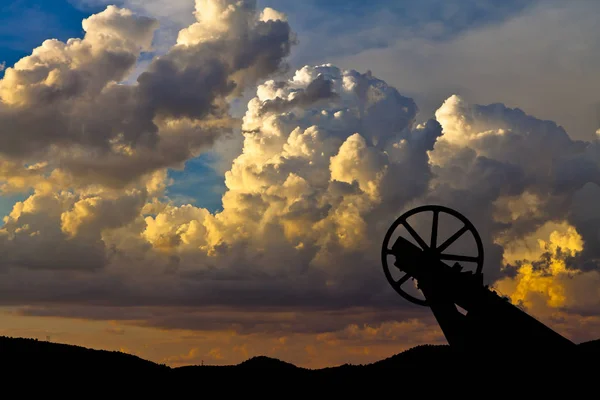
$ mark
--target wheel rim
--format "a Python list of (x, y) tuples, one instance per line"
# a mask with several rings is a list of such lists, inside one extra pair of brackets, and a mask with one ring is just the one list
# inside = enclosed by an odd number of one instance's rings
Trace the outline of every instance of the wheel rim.
[[(394, 221), (386, 233), (381, 250), (381, 257), (385, 275), (388, 281), (397, 293), (410, 302), (423, 306), (428, 306), (426, 299), (420, 299), (406, 292), (402, 287), (412, 276), (406, 272), (398, 279), (394, 279), (391, 273), (387, 257), (393, 253), (389, 247), (389, 242), (393, 234), (401, 224), (416, 241), (423, 251), (431, 252), (435, 257), (441, 261), (463, 261), (477, 263), (475, 274), (481, 274), (483, 266), (484, 254), (482, 241), (474, 225), (462, 214), (457, 211), (444, 206), (434, 205), (426, 205), (415, 208), (406, 212)], [(443, 253), (447, 248), (468, 232), (472, 232), (477, 248), (477, 256), (467, 256)], [(433, 212), (431, 235), (429, 240), (429, 244), (417, 233), (407, 221), (409, 217), (424, 212)], [(457, 231), (442, 243), (438, 245), (438, 239), (439, 217), (440, 213), (446, 213), (458, 219), (463, 223), (463, 227)]]

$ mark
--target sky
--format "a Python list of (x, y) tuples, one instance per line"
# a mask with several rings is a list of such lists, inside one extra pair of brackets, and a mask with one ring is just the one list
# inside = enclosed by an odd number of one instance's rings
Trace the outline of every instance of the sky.
[[(21, 0), (0, 7), (0, 212), (4, 217), (1, 229), (0, 335), (32, 337), (130, 353), (169, 365), (238, 363), (254, 355), (267, 355), (308, 367), (371, 362), (419, 344), (445, 342), (429, 310), (398, 298), (381, 273), (379, 250), (386, 229), (403, 211), (431, 202), (457, 208), (475, 224), (484, 242), (486, 282), (553, 328), (576, 342), (600, 338), (600, 212), (600, 109), (597, 73), (599, 33), (594, 24), (600, 5), (588, 1), (462, 0), (386, 1), (118, 0)], [(418, 231), (427, 224), (415, 222)]]

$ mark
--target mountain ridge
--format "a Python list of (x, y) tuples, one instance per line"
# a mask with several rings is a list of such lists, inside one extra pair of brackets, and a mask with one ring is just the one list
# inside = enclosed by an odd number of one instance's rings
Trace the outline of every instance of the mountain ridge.
[(446, 394), (451, 391), (463, 395), (470, 392), (481, 394), (480, 388), (521, 388), (524, 384), (538, 392), (547, 391), (552, 395), (557, 388), (595, 390), (599, 369), (596, 362), (600, 357), (600, 339), (579, 344), (576, 359), (560, 360), (552, 355), (543, 360), (517, 359), (513, 365), (495, 365), (493, 361), (485, 358), (470, 360), (455, 352), (447, 345), (424, 345), (416, 346), (384, 359), (368, 364), (346, 364), (316, 369), (303, 368), (278, 359), (265, 356), (252, 357), (238, 364), (218, 366), (211, 365), (171, 367), (118, 351), (98, 350), (79, 346), (41, 341), (34, 339), (1, 336), (0, 341), (0, 366), (4, 380), (12, 387), (16, 381), (25, 381), (27, 394), (40, 390), (46, 396), (50, 393), (62, 394), (73, 393), (82, 396), (82, 388), (90, 388), (97, 396), (99, 392), (116, 393), (133, 392), (139, 397), (173, 396), (180, 393), (185, 396), (199, 390), (211, 393), (217, 390), (225, 394), (257, 394), (263, 397), (273, 394), (279, 397), (306, 393), (311, 396), (325, 394), (330, 390), (337, 395), (343, 392), (358, 396), (363, 391), (374, 397), (374, 392), (389, 390), (390, 386), (417, 385), (428, 394), (432, 392)]
[[(251, 357), (237, 364), (225, 365), (189, 365), (177, 367), (172, 367), (144, 359), (138, 356), (119, 351), (114, 351), (89, 348), (82, 346), (50, 342), (31, 338), (0, 336), (0, 356), (5, 361), (11, 357), (19, 357), (11, 360), (16, 367), (28, 360), (24, 357), (38, 356), (37, 362), (43, 364), (45, 359), (56, 361), (55, 357), (61, 357), (61, 361), (71, 361), (75, 357), (88, 357), (92, 360), (113, 363), (117, 365), (124, 363), (158, 371), (165, 370), (201, 369), (228, 368), (283, 368), (291, 370), (322, 371), (346, 367), (397, 367), (404, 363), (421, 364), (425, 358), (438, 357), (437, 362), (443, 362), (444, 357), (451, 357), (452, 351), (448, 345), (438, 345), (426, 344), (413, 347), (381, 360), (365, 364), (345, 364), (320, 368), (310, 368), (300, 367), (288, 362), (262, 355)], [(577, 348), (580, 353), (586, 352), (591, 356), (600, 357), (600, 339), (578, 343)]]

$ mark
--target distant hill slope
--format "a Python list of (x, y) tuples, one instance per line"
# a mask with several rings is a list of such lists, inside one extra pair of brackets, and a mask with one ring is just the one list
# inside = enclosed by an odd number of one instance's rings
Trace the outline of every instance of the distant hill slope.
[(0, 363), (4, 366), (10, 366), (11, 373), (19, 373), (46, 375), (63, 374), (67, 376), (73, 373), (81, 373), (120, 378), (136, 372), (147, 375), (163, 374), (171, 371), (169, 367), (151, 362), (129, 354), (113, 351), (95, 350), (77, 346), (40, 341), (33, 339), (0, 337)]
[[(335, 382), (352, 382), (352, 378), (377, 378), (384, 370), (397, 371), (406, 379), (412, 376), (419, 377), (441, 374), (458, 377), (467, 372), (486, 374), (489, 369), (494, 367), (494, 359), (482, 365), (475, 365), (456, 354), (446, 345), (428, 345), (418, 346), (383, 360), (365, 365), (345, 365), (314, 370), (298, 367), (292, 364), (264, 356), (254, 357), (237, 365), (223, 366), (190, 366), (175, 368), (157, 364), (132, 355), (119, 352), (87, 349), (82, 347), (20, 338), (0, 337), (0, 364), (3, 370), (15, 374), (34, 377), (53, 376), (67, 377), (84, 375), (94, 379), (101, 377), (106, 384), (124, 382), (131, 383), (142, 382), (146, 385), (150, 382), (156, 384), (162, 382), (188, 384), (203, 382), (209, 383), (218, 378), (228, 379), (249, 376), (258, 376), (271, 381), (331, 384)], [(548, 360), (553, 360), (553, 365), (547, 365), (554, 370), (563, 364), (565, 373), (579, 371), (578, 367), (597, 371), (600, 358), (600, 339), (578, 345), (579, 354), (573, 359), (563, 362), (553, 358), (550, 351)], [(512, 367), (527, 368), (534, 372), (543, 364), (527, 359), (516, 359)]]
[(598, 357), (600, 357), (600, 339), (590, 341), (579, 344), (578, 347), (582, 352), (585, 352), (590, 354), (594, 354)]

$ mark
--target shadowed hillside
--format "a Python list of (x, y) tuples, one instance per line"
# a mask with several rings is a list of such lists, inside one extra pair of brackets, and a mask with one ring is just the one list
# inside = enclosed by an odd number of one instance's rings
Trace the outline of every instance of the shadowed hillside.
[(135, 372), (146, 375), (158, 375), (168, 373), (171, 369), (164, 365), (159, 365), (132, 355), (115, 351), (95, 350), (77, 346), (40, 341), (33, 339), (0, 337), (0, 359), (3, 366), (10, 366), (10, 373), (46, 376), (51, 375), (61, 375), (68, 376), (74, 373), (84, 373), (96, 376), (101, 375), (110, 378), (119, 378)]
[(9, 365), (11, 374), (24, 374), (31, 377), (65, 377), (84, 374), (92, 379), (102, 377), (106, 384), (123, 382), (132, 383), (155, 379), (154, 384), (164, 383), (184, 385), (223, 379), (229, 380), (253, 376), (271, 381), (312, 383), (321, 385), (346, 382), (350, 379), (376, 378), (383, 373), (395, 371), (405, 377), (423, 378), (424, 374), (432, 376), (460, 377), (468, 370), (469, 375), (483, 376), (496, 368), (525, 368), (531, 372), (544, 372), (545, 366), (554, 371), (561, 365), (563, 378), (580, 371), (598, 372), (598, 361), (600, 357), (600, 340), (583, 343), (577, 346), (578, 352), (567, 359), (559, 359), (549, 352), (547, 357), (536, 360), (526, 358), (518, 360), (511, 366), (499, 366), (492, 360), (486, 360), (484, 356), (476, 361), (456, 353), (447, 345), (426, 345), (418, 346), (383, 360), (364, 365), (344, 365), (314, 370), (298, 367), (292, 364), (264, 356), (254, 357), (237, 365), (223, 366), (189, 366), (172, 368), (119, 352), (87, 349), (82, 347), (39, 341), (31, 339), (0, 337), (0, 358), (5, 371)]

